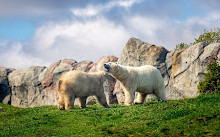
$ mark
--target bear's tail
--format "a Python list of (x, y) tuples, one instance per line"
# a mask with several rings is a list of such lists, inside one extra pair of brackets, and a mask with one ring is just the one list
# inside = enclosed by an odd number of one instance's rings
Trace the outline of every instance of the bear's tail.
[(60, 80), (59, 79), (58, 86), (58, 90), (60, 90), (62, 82), (64, 81)]

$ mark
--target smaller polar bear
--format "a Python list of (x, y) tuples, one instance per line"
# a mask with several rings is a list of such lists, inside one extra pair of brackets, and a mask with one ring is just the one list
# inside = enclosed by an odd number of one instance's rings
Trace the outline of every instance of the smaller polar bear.
[(107, 108), (110, 106), (107, 104), (106, 97), (104, 93), (103, 82), (104, 84), (106, 73), (103, 71), (90, 73), (79, 71), (74, 70), (63, 74), (59, 79), (58, 84), (58, 108), (61, 110), (67, 109), (71, 109), (75, 106), (74, 105), (75, 98), (79, 98), (79, 104), (80, 108), (85, 108), (86, 106), (86, 101), (87, 97), (92, 95), (96, 96), (97, 99), (100, 104)]
[(103, 64), (106, 70), (107, 74), (108, 73), (121, 82), (122, 87), (125, 95), (125, 100), (124, 105), (128, 106), (132, 104), (134, 102), (135, 92), (138, 92), (137, 99), (135, 103), (139, 104), (144, 102), (145, 98), (148, 94), (154, 94), (157, 96), (158, 100), (161, 99), (162, 101), (166, 101), (165, 92), (165, 88), (162, 76), (159, 70), (153, 66), (147, 65), (139, 67), (135, 67), (125, 66), (112, 62), (111, 62)]

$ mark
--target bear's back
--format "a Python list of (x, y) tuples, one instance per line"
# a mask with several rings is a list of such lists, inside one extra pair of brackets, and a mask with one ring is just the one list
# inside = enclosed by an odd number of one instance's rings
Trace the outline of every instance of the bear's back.
[(89, 94), (93, 94), (97, 91), (101, 89), (103, 83), (101, 78), (104, 73), (98, 72), (93, 72), (91, 73), (79, 71), (73, 70), (74, 71), (69, 71), (65, 73), (60, 77), (59, 82), (60, 83), (62, 84), (62, 89), (70, 90), (74, 90), (74, 91), (77, 95), (81, 96), (81, 94), (86, 92), (89, 91), (90, 91)]
[(131, 66), (126, 67), (128, 71), (128, 73), (132, 75), (132, 78), (133, 76), (136, 80), (136, 84), (137, 82), (138, 87), (145, 89), (145, 88), (149, 89), (153, 89), (153, 87), (159, 85), (163, 85), (163, 80), (162, 76), (160, 72), (156, 67), (149, 65), (143, 65), (145, 66), (135, 67), (129, 67)]
[(91, 85), (101, 84), (103, 81), (103, 77), (105, 74), (105, 73), (101, 71), (99, 72), (92, 72), (90, 73), (81, 71), (73, 70), (74, 71), (69, 71), (65, 73), (60, 77), (59, 81), (64, 81), (67, 85), (71, 84), (73, 86), (76, 82), (77, 84), (80, 83), (85, 85), (89, 85), (93, 84)]
[(122, 67), (128, 71), (129, 72), (133, 72), (131, 71), (136, 72), (141, 74), (144, 73), (152, 73), (154, 71), (158, 72), (159, 71), (156, 67), (149, 65), (146, 65), (137, 67), (128, 66), (124, 66)]

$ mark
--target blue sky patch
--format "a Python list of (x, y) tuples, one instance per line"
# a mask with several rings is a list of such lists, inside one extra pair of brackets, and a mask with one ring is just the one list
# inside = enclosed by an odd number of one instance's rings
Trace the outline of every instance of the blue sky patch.
[(19, 40), (26, 40), (28, 39), (33, 35), (34, 31), (34, 26), (30, 23), (26, 21), (22, 21), (8, 20), (7, 21), (3, 20), (5, 21), (0, 21), (0, 39), (4, 39)]

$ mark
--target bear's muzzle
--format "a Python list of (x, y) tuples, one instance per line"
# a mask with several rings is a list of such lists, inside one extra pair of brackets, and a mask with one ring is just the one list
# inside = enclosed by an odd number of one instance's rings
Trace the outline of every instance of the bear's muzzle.
[(104, 69), (105, 67), (107, 73), (108, 72), (110, 71), (110, 66), (108, 64), (104, 64)]

